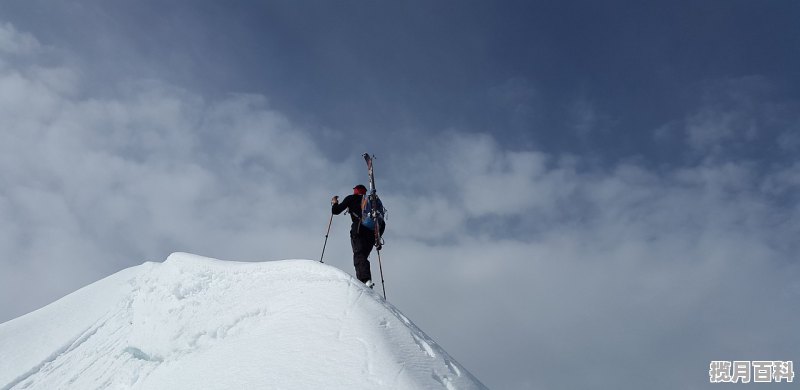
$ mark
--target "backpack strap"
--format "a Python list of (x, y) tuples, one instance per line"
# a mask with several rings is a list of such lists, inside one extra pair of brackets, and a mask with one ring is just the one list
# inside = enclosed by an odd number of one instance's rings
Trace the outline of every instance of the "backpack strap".
[(360, 195), (362, 196), (361, 207), (361, 212), (363, 218), (363, 213), (364, 211), (367, 207), (369, 200), (367, 195)]

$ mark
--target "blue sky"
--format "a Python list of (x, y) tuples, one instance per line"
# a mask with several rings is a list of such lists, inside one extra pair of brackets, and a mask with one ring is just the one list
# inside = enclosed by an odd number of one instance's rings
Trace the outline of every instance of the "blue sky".
[[(180, 251), (233, 260), (315, 259), (321, 249), (330, 195), (345, 195), (355, 183), (367, 181), (361, 153), (376, 154), (377, 186), (390, 212), (384, 261), (389, 299), (490, 388), (703, 388), (710, 360), (797, 360), (798, 284), (800, 159), (800, 5), (793, 1), (547, 2), (481, 2), (169, 1), (80, 1), (65, 3), (9, 0), (0, 4), (0, 262), (0, 322), (17, 317), (120, 269)], [(327, 254), (330, 264), (351, 272), (346, 217), (335, 218)]]

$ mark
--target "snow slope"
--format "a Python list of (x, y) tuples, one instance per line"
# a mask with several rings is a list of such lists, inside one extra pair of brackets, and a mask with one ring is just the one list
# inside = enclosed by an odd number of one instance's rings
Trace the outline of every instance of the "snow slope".
[(226, 262), (177, 252), (162, 263), (146, 263), (120, 272), (88, 286), (48, 306), (0, 325), (0, 389), (306, 389), (479, 389), (486, 388), (404, 316), (373, 291), (338, 269), (310, 260), (290, 260), (261, 263)]

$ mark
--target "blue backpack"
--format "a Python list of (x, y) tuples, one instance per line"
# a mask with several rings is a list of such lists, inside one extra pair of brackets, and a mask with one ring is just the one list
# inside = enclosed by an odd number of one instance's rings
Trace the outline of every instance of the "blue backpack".
[[(381, 232), (385, 229), (385, 219), (386, 211), (380, 199), (374, 194), (374, 202), (371, 195), (362, 195), (361, 212), (361, 225), (372, 231), (374, 231), (376, 224), (378, 225)], [(375, 215), (373, 218), (373, 209)]]

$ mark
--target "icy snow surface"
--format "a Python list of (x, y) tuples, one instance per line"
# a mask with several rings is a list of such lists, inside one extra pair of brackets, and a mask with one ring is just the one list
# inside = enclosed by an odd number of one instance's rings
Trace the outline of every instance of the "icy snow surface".
[(290, 260), (260, 263), (227, 262), (176, 252), (163, 263), (149, 263), (129, 268), (88, 286), (48, 306), (0, 325), (0, 390), (17, 389), (365, 389), (479, 389), (486, 388), (402, 314), (379, 295), (340, 270), (310, 260)]

